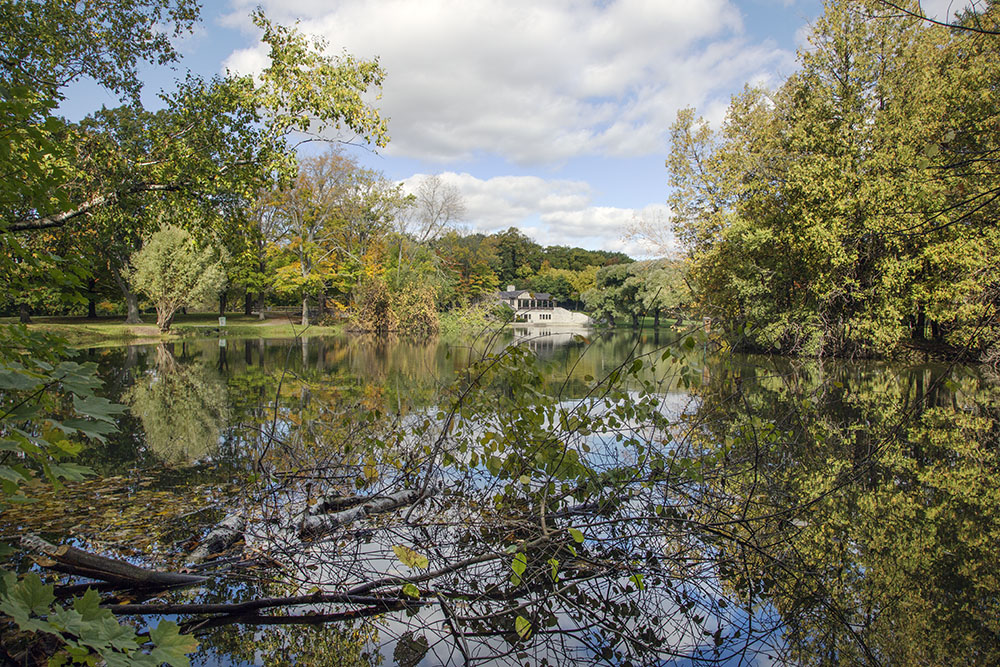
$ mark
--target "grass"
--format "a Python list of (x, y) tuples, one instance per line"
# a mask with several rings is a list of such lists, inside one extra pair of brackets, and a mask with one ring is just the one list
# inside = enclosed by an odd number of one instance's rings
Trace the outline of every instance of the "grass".
[[(161, 334), (155, 324), (155, 315), (143, 315), (144, 323), (139, 325), (126, 324), (123, 317), (103, 317), (95, 319), (88, 319), (81, 317), (33, 317), (29, 329), (48, 332), (61, 336), (73, 347), (96, 347), (129, 344), (141, 344), (175, 340), (189, 336), (203, 336), (223, 334), (227, 337), (257, 337), (264, 336), (277, 338), (292, 337), (306, 333), (311, 336), (336, 334), (342, 331), (342, 326), (321, 326), (315, 325), (305, 328), (285, 318), (271, 318), (261, 321), (257, 317), (231, 313), (227, 314), (227, 326), (220, 328), (217, 313), (190, 313), (186, 315), (180, 314), (176, 317), (168, 333)], [(0, 324), (12, 324), (17, 322), (17, 317), (0, 318)]]

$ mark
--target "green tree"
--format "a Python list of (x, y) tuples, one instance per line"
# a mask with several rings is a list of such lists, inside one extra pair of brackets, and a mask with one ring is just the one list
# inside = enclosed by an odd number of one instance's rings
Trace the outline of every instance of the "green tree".
[[(989, 114), (976, 102), (993, 98), (992, 73), (972, 54), (993, 51), (996, 43), (977, 41), (887, 9), (882, 2), (828, 2), (811, 35), (812, 48), (800, 54), (801, 69), (774, 92), (749, 88), (733, 100), (724, 126), (715, 134), (688, 109), (680, 113), (672, 132), (673, 146), (668, 165), (674, 190), (670, 200), (678, 237), (688, 251), (691, 281), (700, 307), (738, 339), (759, 347), (811, 354), (873, 354), (893, 352), (909, 337), (922, 337), (929, 318), (938, 339), (983, 349), (993, 306), (989, 285), (996, 268), (986, 257), (996, 255), (992, 226), (971, 224), (996, 206), (986, 193), (997, 182), (993, 175), (976, 168), (966, 171), (958, 152), (993, 141), (974, 121)], [(967, 108), (973, 116), (959, 118)]]
[(211, 247), (198, 248), (192, 236), (181, 228), (167, 224), (162, 226), (132, 258), (132, 270), (130, 276), (132, 283), (153, 302), (157, 313), (157, 325), (162, 333), (168, 331), (177, 310), (187, 306), (206, 302), (218, 294), (225, 281), (225, 272), (217, 250)]
[(512, 227), (505, 231), (494, 234), (496, 252), (499, 259), (499, 265), (497, 272), (501, 285), (505, 287), (510, 284), (517, 286), (518, 281), (523, 281), (541, 268), (542, 259), (542, 248), (528, 237), (515, 228)]
[(400, 211), (408, 203), (397, 186), (390, 183), (379, 173), (361, 168), (356, 161), (341, 150), (332, 149), (327, 153), (303, 160), (299, 173), (291, 187), (276, 194), (273, 204), (280, 235), (280, 246), (291, 260), (279, 269), (276, 278), (276, 289), (302, 299), (302, 324), (309, 324), (309, 300), (314, 297), (324, 304), (329, 287), (342, 295), (349, 295), (365, 274), (372, 274), (376, 267), (384, 268), (388, 236)]

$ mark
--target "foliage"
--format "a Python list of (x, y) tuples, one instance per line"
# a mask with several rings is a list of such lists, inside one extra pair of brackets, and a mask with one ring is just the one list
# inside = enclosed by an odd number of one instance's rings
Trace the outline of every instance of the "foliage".
[(193, 637), (180, 635), (177, 624), (166, 620), (150, 630), (148, 635), (138, 635), (129, 627), (119, 625), (112, 612), (100, 606), (100, 596), (91, 588), (68, 607), (56, 604), (52, 585), (44, 585), (37, 574), (30, 574), (20, 580), (13, 574), (9, 573), (4, 576), (0, 593), (0, 611), (14, 620), (22, 631), (52, 635), (63, 645), (62, 651), (49, 661), (49, 665), (92, 664), (97, 657), (110, 666), (127, 666), (155, 667), (165, 664), (175, 667), (189, 667), (190, 662), (186, 654), (197, 649), (198, 643)]
[(399, 333), (421, 336), (436, 334), (440, 327), (433, 291), (427, 286), (408, 284), (397, 290), (392, 290), (383, 276), (374, 276), (361, 283), (358, 289), (356, 305), (351, 314), (352, 323), (358, 330), (380, 334)]
[(460, 308), (456, 308), (444, 313), (440, 317), (441, 334), (446, 338), (461, 341), (487, 334), (500, 328), (509, 322), (511, 315), (511, 310), (493, 300), (485, 300)]
[(157, 313), (157, 325), (162, 333), (168, 331), (175, 314), (180, 308), (204, 302), (218, 294), (225, 281), (225, 275), (217, 251), (210, 247), (198, 249), (191, 235), (181, 228), (166, 223), (159, 229), (132, 258), (131, 282), (154, 303)]
[(802, 664), (937, 663), (960, 657), (987, 665), (996, 660), (996, 555), (989, 546), (1000, 530), (997, 518), (998, 495), (992, 481), (998, 469), (992, 434), (998, 416), (996, 383), (970, 369), (917, 365), (888, 374), (885, 368), (810, 364), (798, 367), (760, 357), (749, 364), (736, 360), (713, 369), (711, 381), (698, 389), (699, 407), (688, 420), (703, 430), (698, 438), (702, 452), (723, 456), (716, 469), (704, 477), (719, 499), (715, 521), (738, 516), (732, 536), (750, 546), (746, 553), (726, 545), (722, 561), (741, 564), (723, 576), (745, 605), (765, 598), (783, 617), (789, 660)]
[(5, 2), (0, 8), (0, 25), (4, 26), (5, 39), (0, 47), (0, 62), (4, 78), (32, 87), (50, 98), (55, 97), (63, 86), (81, 77), (90, 77), (103, 87), (136, 100), (141, 89), (138, 66), (142, 61), (163, 65), (179, 59), (171, 39), (191, 30), (199, 15), (199, 5), (191, 0), (143, 0), (132, 3), (125, 12), (117, 1), (98, 0), (82, 4), (59, 2)]
[(627, 318), (633, 328), (637, 328), (642, 317), (649, 315), (654, 318), (654, 326), (659, 327), (661, 314), (666, 313), (679, 317), (689, 306), (691, 299), (681, 266), (672, 260), (656, 260), (613, 265), (599, 269), (595, 274), (593, 286), (582, 294), (588, 309), (595, 319), (606, 322), (612, 326), (621, 325)]
[[(125, 409), (96, 394), (101, 383), (96, 376), (94, 363), (82, 364), (61, 358), (68, 354), (58, 339), (28, 332), (24, 327), (1, 327), (0, 334), (0, 443), (4, 452), (0, 464), (0, 511), (9, 504), (31, 502), (23, 489), (34, 482), (39, 472), (47, 482), (60, 489), (63, 480), (80, 480), (90, 469), (67, 460), (80, 453), (85, 438), (101, 442), (116, 429), (114, 418)], [(185, 654), (198, 646), (192, 638), (179, 636), (176, 624), (165, 622), (152, 629), (147, 636), (137, 636), (133, 629), (119, 625), (110, 612), (99, 607), (99, 595), (91, 590), (64, 606), (55, 604), (52, 586), (43, 584), (36, 574), (20, 578), (6, 571), (0, 584), (0, 612), (13, 620), (22, 632), (51, 634), (62, 648), (54, 664), (92, 664), (96, 656), (116, 665), (189, 665)], [(24, 639), (4, 638), (12, 648)], [(38, 636), (27, 634), (28, 647)]]
[(342, 151), (332, 149), (325, 154), (303, 160), (298, 176), (289, 189), (273, 194), (270, 203), (276, 223), (279, 244), (272, 250), (288, 257), (275, 275), (275, 288), (280, 293), (293, 294), (302, 300), (304, 325), (309, 323), (309, 299), (316, 296), (323, 304), (329, 291), (343, 298), (354, 290), (364, 273), (384, 264), (387, 236), (396, 218), (408, 204), (397, 186), (389, 183), (381, 174), (362, 168)]
[(450, 231), (434, 243), (434, 250), (449, 278), (445, 292), (439, 298), (439, 303), (444, 307), (462, 307), (498, 290), (500, 286), (497, 270), (499, 263), (495, 245), (490, 237), (480, 234), (462, 235), (455, 231)]
[(762, 348), (810, 354), (872, 354), (893, 352), (909, 338), (924, 339), (929, 324), (936, 341), (983, 350), (993, 339), (994, 296), (989, 285), (995, 272), (996, 227), (987, 222), (995, 211), (997, 172), (972, 156), (991, 152), (996, 138), (982, 126), (991, 118), (997, 71), (984, 60), (996, 56), (997, 42), (927, 24), (875, 2), (828, 2), (811, 35), (812, 48), (800, 53), (801, 69), (774, 92), (748, 88), (733, 100), (723, 127), (715, 133), (689, 109), (680, 112), (672, 129), (671, 202), (677, 235), (688, 251), (691, 279), (703, 311), (728, 330), (731, 340)]

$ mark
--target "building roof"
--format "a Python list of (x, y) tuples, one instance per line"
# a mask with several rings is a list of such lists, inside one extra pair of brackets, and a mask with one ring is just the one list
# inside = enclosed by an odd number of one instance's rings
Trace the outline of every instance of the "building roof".
[(528, 290), (522, 290), (504, 291), (499, 292), (499, 298), (516, 298), (522, 295), (527, 294), (529, 298), (537, 300), (547, 300), (551, 299), (551, 295), (547, 293), (532, 293)]

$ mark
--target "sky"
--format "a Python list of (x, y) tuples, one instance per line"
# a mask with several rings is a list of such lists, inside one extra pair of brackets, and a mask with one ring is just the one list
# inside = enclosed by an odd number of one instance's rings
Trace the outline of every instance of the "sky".
[[(273, 22), (297, 25), (302, 32), (326, 39), (329, 54), (350, 53), (359, 58), (378, 58), (386, 74), (380, 96), (370, 100), (389, 121), (390, 144), (381, 149), (349, 147), (358, 161), (413, 190), (430, 173), (458, 188), (467, 207), (463, 230), (490, 233), (516, 227), (542, 245), (563, 245), (624, 252), (638, 258), (663, 253), (625, 235), (630, 222), (641, 218), (668, 229), (666, 158), (669, 152), (669, 129), (679, 109), (691, 106), (712, 123), (721, 122), (730, 98), (748, 83), (775, 87), (796, 70), (796, 49), (806, 45), (810, 24), (823, 11), (819, 0), (204, 0), (200, 25), (176, 44), (183, 57), (180, 65), (206, 77), (227, 72), (254, 73), (266, 66), (267, 51), (249, 17), (258, 5)], [(70, 89), (62, 111), (74, 120), (101, 106), (119, 104), (112, 94), (83, 83)], [(156, 93), (183, 72), (145, 67), (145, 103), (156, 106)], [(946, 18), (955, 8), (946, 0), (924, 1), (927, 14)]]

